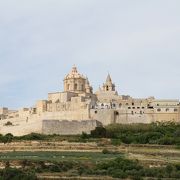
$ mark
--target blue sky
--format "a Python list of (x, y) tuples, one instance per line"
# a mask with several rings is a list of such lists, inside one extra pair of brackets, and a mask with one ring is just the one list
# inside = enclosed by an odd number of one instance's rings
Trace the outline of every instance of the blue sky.
[(0, 0), (0, 107), (4, 106), (12, 108), (27, 107), (34, 105), (36, 99), (47, 99), (47, 92), (59, 91), (63, 91), (63, 78), (70, 70), (75, 63), (81, 73), (88, 76), (91, 83), (96, 91), (106, 78), (108, 71), (111, 75), (113, 80), (116, 84), (119, 94), (128, 94), (134, 97), (140, 97), (145, 98), (150, 96), (154, 96), (161, 99), (165, 98), (180, 99), (180, 0), (75, 0), (33, 0), (29, 1), (19, 0)]

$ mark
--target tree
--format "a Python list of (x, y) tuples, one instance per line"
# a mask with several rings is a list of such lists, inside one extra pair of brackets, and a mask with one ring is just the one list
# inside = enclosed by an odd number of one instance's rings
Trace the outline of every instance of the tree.
[(106, 132), (107, 132), (105, 128), (103, 127), (96, 127), (96, 129), (91, 131), (91, 136), (95, 138), (105, 138), (106, 136)]
[(1, 139), (4, 144), (7, 143), (8, 143), (12, 142), (13, 138), (14, 138), (12, 134), (10, 133), (6, 134), (6, 135), (1, 138), (3, 139)]

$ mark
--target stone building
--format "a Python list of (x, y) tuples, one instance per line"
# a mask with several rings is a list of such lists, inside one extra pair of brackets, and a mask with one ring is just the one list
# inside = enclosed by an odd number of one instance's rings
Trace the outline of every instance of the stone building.
[(110, 75), (108, 74), (107, 78), (100, 89), (97, 92), (93, 93), (93, 89), (89, 82), (88, 78), (80, 74), (74, 65), (71, 72), (64, 77), (64, 92), (53, 92), (48, 94), (48, 98), (45, 100), (38, 100), (34, 106), (30, 108), (23, 108), (19, 110), (10, 110), (7, 108), (0, 108), (0, 133), (2, 134), (11, 133), (15, 135), (24, 135), (32, 132), (41, 133), (48, 133), (52, 134), (56, 132), (60, 134), (67, 134), (67, 132), (73, 132), (70, 134), (81, 134), (83, 131), (88, 133), (97, 126), (105, 126), (112, 123), (121, 123), (125, 124), (130, 123), (140, 123), (163, 122), (170, 122), (180, 123), (180, 104), (179, 100), (159, 100), (152, 97), (142, 99), (138, 99), (123, 95), (119, 95), (112, 80)]

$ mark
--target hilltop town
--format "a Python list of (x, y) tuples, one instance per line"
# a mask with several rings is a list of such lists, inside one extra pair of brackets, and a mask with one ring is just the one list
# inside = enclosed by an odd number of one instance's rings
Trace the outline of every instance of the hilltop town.
[(28, 134), (33, 132), (37, 133), (52, 134), (69, 135), (80, 134), (84, 132), (88, 133), (92, 130), (99, 126), (104, 126), (115, 123), (123, 124), (140, 123), (148, 124), (154, 122), (171, 122), (180, 123), (180, 104), (179, 100), (167, 99), (159, 100), (152, 97), (141, 99), (137, 99), (130, 96), (123, 95), (119, 95), (116, 89), (116, 86), (113, 82), (110, 75), (108, 74), (107, 78), (100, 89), (94, 93), (89, 81), (88, 78), (80, 74), (74, 65), (69, 74), (64, 77), (64, 88), (63, 92), (52, 92), (48, 94), (47, 100), (38, 100), (34, 106), (29, 108), (24, 108), (17, 110), (11, 110), (5, 107), (0, 109), (0, 133), (3, 134), (11, 133), (17, 136)]

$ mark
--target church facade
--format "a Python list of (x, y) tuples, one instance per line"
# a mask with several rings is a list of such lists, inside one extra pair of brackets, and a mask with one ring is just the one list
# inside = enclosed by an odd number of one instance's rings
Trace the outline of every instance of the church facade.
[(47, 100), (40, 100), (36, 102), (36, 105), (30, 108), (23, 108), (19, 110), (10, 110), (7, 108), (0, 108), (0, 134), (4, 134), (11, 133), (15, 135), (21, 135), (28, 134), (32, 132), (51, 134), (81, 134), (83, 131), (88, 133), (96, 127), (99, 126), (105, 126), (114, 123), (120, 123), (124, 124), (131, 123), (141, 123), (164, 122), (171, 122), (180, 123), (180, 104), (179, 100), (159, 100), (152, 97), (141, 99), (137, 99), (129, 96), (119, 95), (109, 73), (106, 80), (97, 92), (93, 93), (93, 89), (87, 77), (80, 74), (75, 66), (74, 66), (69, 74), (64, 77), (64, 92), (57, 92), (49, 93)]

